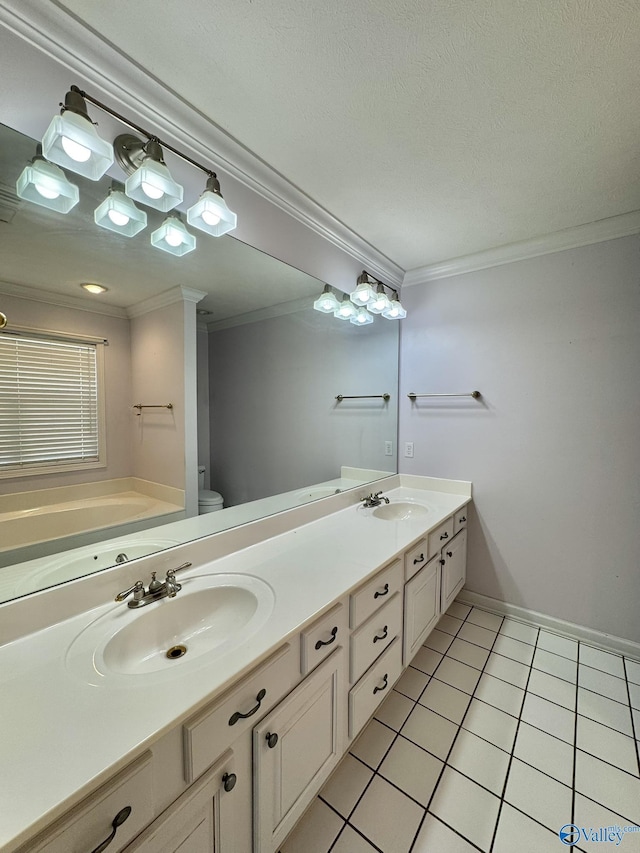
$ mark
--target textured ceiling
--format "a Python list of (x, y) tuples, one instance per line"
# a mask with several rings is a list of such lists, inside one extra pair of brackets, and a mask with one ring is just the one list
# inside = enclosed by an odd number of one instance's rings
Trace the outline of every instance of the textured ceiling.
[(640, 3), (636, 0), (320, 0), (182, 0), (176, 3), (60, 0), (65, 7), (174, 90), (405, 270), (640, 209)]

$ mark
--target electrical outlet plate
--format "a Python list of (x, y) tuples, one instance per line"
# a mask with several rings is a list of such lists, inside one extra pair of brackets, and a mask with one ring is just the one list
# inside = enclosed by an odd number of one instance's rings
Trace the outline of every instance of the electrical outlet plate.
[(393, 454), (393, 442), (391, 441), (385, 441), (384, 444), (384, 448), (385, 456), (392, 456)]
[(405, 458), (414, 458), (414, 442), (405, 442), (405, 453), (404, 451)]

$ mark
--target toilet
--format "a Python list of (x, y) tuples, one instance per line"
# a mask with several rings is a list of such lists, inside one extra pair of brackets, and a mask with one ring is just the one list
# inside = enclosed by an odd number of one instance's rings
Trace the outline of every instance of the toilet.
[(221, 494), (215, 491), (204, 489), (205, 466), (198, 466), (198, 500), (199, 514), (204, 514), (214, 512), (223, 509), (223, 498)]

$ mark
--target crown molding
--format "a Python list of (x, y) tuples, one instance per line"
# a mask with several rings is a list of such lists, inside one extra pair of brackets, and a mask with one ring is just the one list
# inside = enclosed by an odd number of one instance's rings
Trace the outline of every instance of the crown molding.
[(203, 299), (207, 294), (203, 292), (182, 286), (178, 286), (141, 301), (127, 308), (126, 312), (126, 316), (130, 318), (135, 318), (170, 305), (180, 303), (196, 303)]
[(8, 282), (0, 280), (0, 293), (6, 295), (46, 304), (74, 309), (96, 314), (100, 314), (123, 319), (127, 319), (128, 315), (125, 309), (96, 301), (89, 304), (81, 297), (72, 297), (60, 293)]
[(221, 330), (243, 325), (259, 322), (276, 317), (292, 314), (304, 310), (309, 309), (312, 305), (314, 296), (301, 297), (301, 298), (278, 304), (220, 320), (213, 320), (205, 324), (208, 332), (216, 332)]
[(426, 283), (435, 280), (485, 269), (492, 267), (610, 240), (632, 235), (640, 232), (640, 210), (570, 228), (532, 239), (490, 249), (455, 259), (421, 267), (406, 272), (402, 287), (407, 287)]
[(215, 162), (217, 171), (224, 172), (361, 263), (376, 276), (397, 286), (402, 283), (403, 269), (380, 252), (173, 91), (134, 62), (114, 45), (86, 26), (54, 0), (46, 4), (40, 0), (0, 0), (0, 24), (73, 72), (79, 74), (88, 87), (95, 86), (108, 104), (121, 111), (128, 110), (194, 157)]

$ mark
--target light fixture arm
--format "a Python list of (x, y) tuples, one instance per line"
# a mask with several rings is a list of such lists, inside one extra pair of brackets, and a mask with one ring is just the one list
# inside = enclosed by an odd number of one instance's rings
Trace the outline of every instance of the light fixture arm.
[[(174, 154), (210, 176), (216, 177), (209, 167), (205, 166), (177, 149), (170, 144), (160, 139), (153, 133), (145, 129), (79, 88), (75, 85), (71, 87), (70, 92), (89, 102), (100, 109), (127, 126), (146, 137), (148, 141), (153, 141), (163, 149), (169, 150)], [(146, 154), (153, 156), (147, 149)], [(142, 145), (146, 148), (148, 143)], [(219, 194), (219, 183), (217, 193)], [(161, 158), (159, 162), (163, 162)]]
[(361, 274), (357, 280), (357, 284), (374, 284), (379, 285), (392, 291), (397, 294), (398, 290), (392, 286), (384, 283), (371, 274), (364, 270), (363, 270)]

